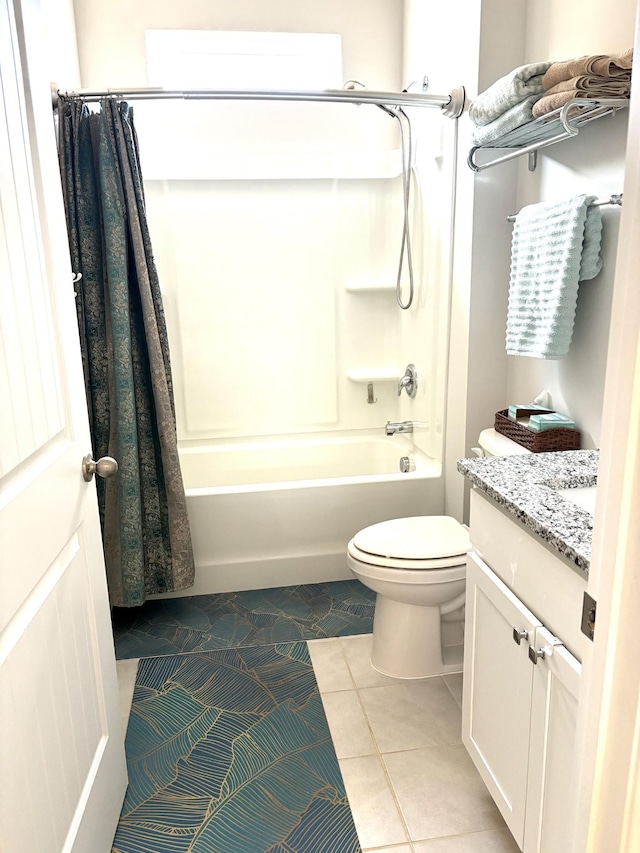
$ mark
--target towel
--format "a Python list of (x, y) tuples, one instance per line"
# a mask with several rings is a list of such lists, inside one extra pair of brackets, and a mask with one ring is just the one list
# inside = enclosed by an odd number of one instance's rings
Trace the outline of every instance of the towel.
[(632, 66), (633, 50), (631, 48), (618, 56), (606, 55), (590, 55), (551, 64), (544, 74), (543, 81), (543, 87), (546, 92), (562, 81), (583, 75), (595, 75), (612, 79), (629, 73)]
[(536, 100), (532, 108), (532, 114), (533, 118), (538, 118), (562, 107), (572, 99), (594, 99), (592, 100), (615, 98), (628, 98), (630, 94), (629, 84), (625, 84), (619, 83), (617, 92), (613, 94), (609, 91), (610, 87), (594, 88), (588, 93), (578, 89), (570, 89), (562, 91), (557, 91), (553, 93)]
[(544, 91), (544, 97), (561, 92), (573, 90), (583, 93), (585, 97), (624, 97), (629, 95), (631, 80), (631, 72), (613, 78), (603, 77), (596, 75), (582, 75), (561, 81), (550, 89)]
[(541, 95), (543, 91), (543, 76), (552, 63), (544, 61), (520, 66), (498, 80), (476, 98), (470, 107), (469, 116), (475, 125), (486, 125), (514, 106), (532, 95)]
[(472, 144), (476, 146), (487, 145), (512, 130), (532, 120), (534, 104), (538, 101), (539, 95), (534, 95), (529, 97), (512, 107), (488, 124), (475, 127), (472, 136)]
[(510, 283), (506, 338), (507, 354), (558, 360), (568, 352), (573, 330), (579, 281), (597, 275), (603, 265), (599, 255), (602, 224), (600, 207), (591, 206), (596, 197), (583, 195), (564, 201), (529, 205), (516, 216), (512, 242)]

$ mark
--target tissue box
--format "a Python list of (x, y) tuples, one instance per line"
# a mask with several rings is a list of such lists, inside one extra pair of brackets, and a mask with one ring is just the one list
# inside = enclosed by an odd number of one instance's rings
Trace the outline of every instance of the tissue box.
[(531, 431), (538, 432), (542, 432), (551, 429), (561, 428), (570, 429), (575, 429), (575, 422), (567, 416), (555, 412), (550, 413), (531, 415), (528, 426)]
[(544, 414), (551, 413), (554, 411), (542, 406), (535, 404), (521, 405), (523, 404), (513, 404), (508, 406), (508, 417), (512, 420), (516, 421), (518, 418), (525, 417), (535, 414)]

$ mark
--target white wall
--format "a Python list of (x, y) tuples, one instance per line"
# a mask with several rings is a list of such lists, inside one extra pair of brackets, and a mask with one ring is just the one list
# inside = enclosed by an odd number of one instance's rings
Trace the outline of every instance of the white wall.
[[(569, 356), (559, 362), (507, 357), (504, 348), (511, 232), (505, 217), (527, 203), (589, 192), (602, 198), (622, 190), (626, 119), (622, 113), (613, 121), (604, 120), (585, 130), (580, 138), (567, 141), (540, 153), (537, 172), (528, 173), (525, 159), (473, 175), (465, 163), (471, 130), (466, 115), (460, 121), (457, 182), (446, 454), (446, 511), (461, 518), (464, 513), (465, 487), (456, 469), (456, 458), (469, 454), (481, 429), (492, 424), (495, 411), (511, 402), (529, 401), (543, 389), (550, 390), (554, 405), (572, 415), (583, 432), (583, 446), (596, 446), (599, 440), (604, 378), (619, 209), (604, 208), (603, 271), (596, 280), (581, 284), (573, 343)], [(559, 60), (589, 53), (622, 51), (633, 44), (635, 0), (617, 0), (610, 5), (564, 0), (488, 0), (442, 4), (435, 8), (425, 0), (407, 0), (405, 11), (405, 42), (414, 45), (414, 55), (428, 57), (428, 72), (450, 85), (463, 81), (470, 99), (512, 68), (537, 59)]]
[[(571, 415), (583, 433), (583, 446), (596, 447), (600, 441), (605, 371), (620, 208), (603, 207), (603, 269), (597, 278), (580, 284), (574, 333), (569, 354), (562, 360), (552, 361), (515, 357), (508, 358), (507, 394), (510, 402), (528, 401), (544, 387), (551, 392), (554, 407)], [(549, 148), (540, 153), (537, 171), (529, 174), (524, 163), (519, 168), (517, 207), (540, 200), (554, 200), (584, 193), (603, 198), (623, 191), (627, 115), (625, 111), (610, 119), (603, 119), (584, 130), (578, 138)], [(559, 60), (592, 53), (619, 53), (633, 46), (636, 8), (635, 0), (618, 0), (608, 5), (553, 0), (547, 3), (529, 2), (527, 6), (526, 39), (524, 61), (534, 61), (540, 58)]]
[(402, 0), (324, 0), (320, 3), (301, 2), (297, 0), (202, 0), (143, 0), (133, 3), (122, 0), (75, 0), (75, 4), (82, 83), (84, 87), (146, 86), (146, 68), (144, 52), (144, 30), (148, 28), (247, 30), (271, 32), (342, 32), (345, 79), (367, 77), (364, 81), (371, 89), (400, 84), (401, 54), (398, 49), (402, 36)]
[(80, 75), (75, 26), (73, 0), (41, 0), (42, 20), (46, 36), (43, 42), (48, 53), (46, 61), (50, 81), (60, 89), (71, 88), (77, 88), (80, 84)]
[[(446, 512), (462, 519), (464, 512), (464, 480), (456, 471), (456, 459), (469, 453), (481, 429), (492, 422), (493, 413), (504, 404), (506, 381), (506, 357), (503, 346), (506, 297), (505, 279), (508, 275), (508, 234), (495, 233), (491, 224), (495, 209), (512, 207), (515, 202), (514, 168), (507, 169), (507, 178), (497, 182), (476, 179), (466, 164), (470, 127), (466, 113), (459, 121), (457, 144), (454, 241), (451, 275), (451, 311), (446, 424)], [(405, 11), (405, 43), (411, 66), (409, 77), (416, 76), (423, 61), (436, 89), (445, 90), (464, 83), (468, 98), (473, 98), (488, 80), (516, 65), (522, 49), (524, 12), (522, 3), (491, 0), (468, 2), (461, 0), (435, 7), (426, 0), (407, 0)]]

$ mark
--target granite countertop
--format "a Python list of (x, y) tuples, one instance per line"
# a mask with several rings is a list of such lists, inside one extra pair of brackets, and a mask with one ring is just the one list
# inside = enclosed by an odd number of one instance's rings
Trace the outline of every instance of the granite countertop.
[(581, 571), (588, 572), (591, 554), (593, 519), (592, 514), (562, 497), (556, 489), (596, 486), (599, 456), (599, 450), (577, 450), (571, 451), (537, 453), (505, 457), (458, 459), (457, 468), (468, 480), (575, 564)]

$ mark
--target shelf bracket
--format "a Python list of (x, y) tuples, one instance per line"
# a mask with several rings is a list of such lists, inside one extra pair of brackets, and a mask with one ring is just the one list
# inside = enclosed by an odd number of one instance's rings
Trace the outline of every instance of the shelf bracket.
[(528, 170), (531, 172), (535, 172), (537, 165), (537, 148), (536, 150), (530, 151), (528, 155)]

